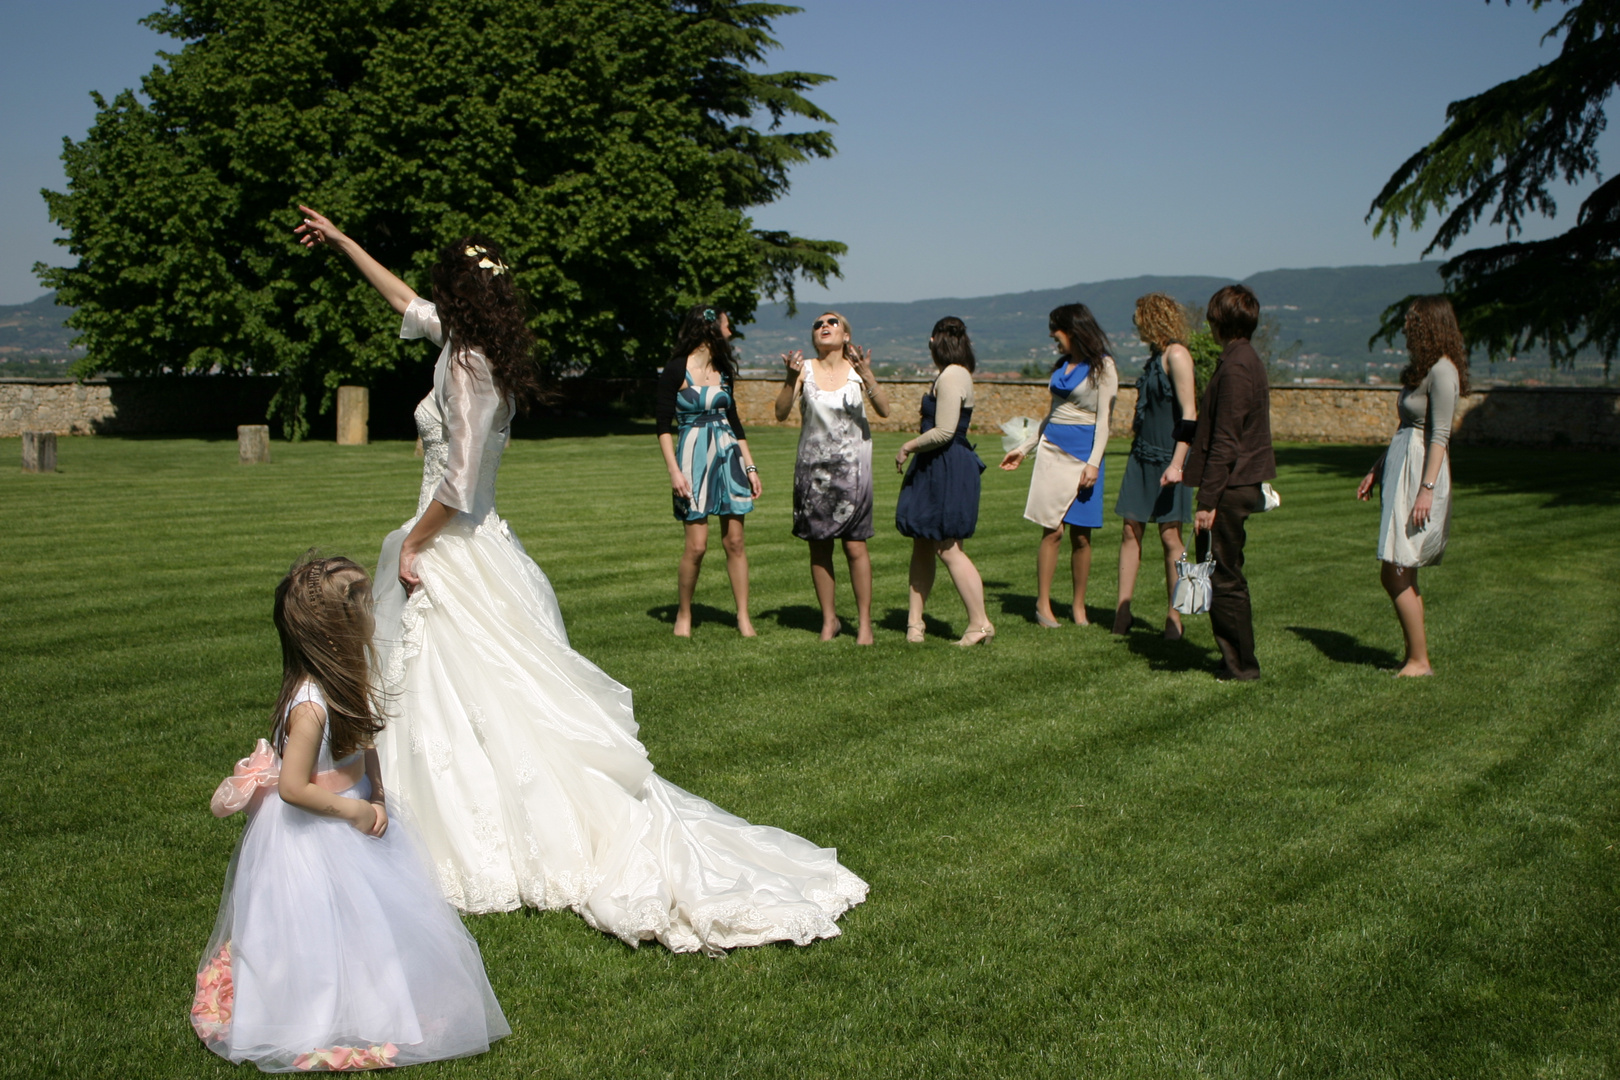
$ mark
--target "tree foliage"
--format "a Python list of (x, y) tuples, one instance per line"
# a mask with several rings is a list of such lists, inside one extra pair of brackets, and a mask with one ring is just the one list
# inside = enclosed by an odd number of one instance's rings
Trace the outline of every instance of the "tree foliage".
[[(1604, 181), (1582, 203), (1574, 228), (1545, 241), (1514, 241), (1529, 214), (1555, 215), (1554, 185), (1600, 174), (1597, 141), (1606, 126), (1605, 103), (1620, 80), (1620, 0), (1562, 0), (1568, 9), (1542, 40), (1563, 38), (1558, 57), (1526, 74), (1448, 106), (1445, 130), (1397, 169), (1370, 207), (1375, 234), (1422, 227), (1430, 215), (1445, 216), (1424, 254), (1453, 247), (1485, 216), (1506, 230), (1509, 242), (1456, 255), (1440, 268), (1468, 339), (1498, 356), (1540, 342), (1556, 363), (1568, 363), (1586, 346), (1600, 349), (1607, 368), (1620, 343), (1620, 178)], [(1385, 312), (1383, 326), (1373, 340), (1392, 340), (1403, 322), (1410, 296)], [(1538, 10), (1551, 0), (1530, 0)]]
[(678, 311), (701, 299), (750, 320), (760, 294), (792, 300), (795, 280), (836, 276), (844, 245), (754, 229), (746, 211), (785, 194), (792, 165), (835, 152), (829, 131), (785, 131), (786, 121), (832, 122), (805, 94), (828, 76), (758, 70), (773, 40), (770, 22), (798, 8), (745, 0), (173, 0), (145, 22), (182, 43), (144, 78), (141, 92), (96, 99), (98, 118), (83, 142), (64, 141), (68, 191), (43, 193), (77, 264), (35, 268), (73, 314), (89, 367), (134, 374), (166, 370), (275, 372), (284, 378), (276, 409), (290, 437), (306, 432), (312, 396), (392, 368), (404, 355), (393, 316), (350, 270), (292, 242), (299, 200), (319, 208), (421, 291), (438, 248), (462, 234), (479, 231), (501, 242), (530, 298), (541, 361), (555, 371), (636, 372), (662, 364)]

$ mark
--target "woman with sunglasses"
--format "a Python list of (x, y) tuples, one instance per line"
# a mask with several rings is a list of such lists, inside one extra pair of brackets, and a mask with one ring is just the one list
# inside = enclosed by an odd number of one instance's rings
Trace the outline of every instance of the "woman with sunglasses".
[(719, 515), (728, 574), (737, 608), (737, 627), (742, 637), (756, 636), (748, 611), (749, 571), (744, 541), (743, 519), (763, 490), (736, 410), (733, 383), (737, 366), (729, 342), (731, 332), (727, 313), (700, 304), (687, 311), (669, 362), (661, 375), (656, 406), (656, 431), (672, 487), (674, 516), (685, 525), (685, 544), (678, 571), (678, 607), (674, 625), (675, 636), (690, 637), (693, 626), (692, 602), (708, 540), (708, 518)]
[(873, 535), (873, 484), (871, 430), (864, 410), (867, 397), (880, 418), (888, 415), (888, 398), (870, 369), (870, 350), (853, 346), (848, 322), (836, 312), (825, 312), (811, 326), (815, 356), (807, 363), (800, 349), (782, 355), (787, 375), (774, 405), (777, 422), (788, 419), (795, 399), (800, 403), (801, 429), (794, 479), (793, 534), (809, 542), (812, 581), (822, 613), (821, 641), (829, 641), (839, 633), (833, 553), (835, 541), (842, 539), (858, 610), (857, 645), (872, 645), (874, 638), (871, 620), (872, 576), (866, 541)]
[(905, 472), (907, 459), (915, 455), (903, 480), (895, 511), (898, 531), (913, 539), (906, 641), (918, 643), (925, 639), (924, 607), (935, 578), (935, 557), (944, 562), (968, 613), (967, 629), (957, 644), (968, 647), (991, 639), (996, 632), (986, 613), (982, 578), (961, 543), (975, 532), (984, 464), (967, 440), (974, 402), (972, 373), (976, 362), (964, 322), (955, 316), (938, 320), (929, 339), (930, 354), (939, 372), (932, 389), (922, 397), (920, 434), (903, 444), (896, 458), (897, 471)]

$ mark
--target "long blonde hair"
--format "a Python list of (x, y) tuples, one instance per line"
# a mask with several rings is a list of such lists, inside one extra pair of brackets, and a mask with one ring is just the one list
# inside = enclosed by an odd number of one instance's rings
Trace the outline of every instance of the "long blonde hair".
[(285, 747), (288, 711), (303, 682), (313, 679), (326, 699), (330, 746), (333, 757), (340, 758), (368, 745), (385, 724), (370, 680), (370, 651), (374, 626), (371, 581), (362, 567), (345, 557), (319, 557), (312, 548), (294, 564), (276, 588), (273, 616), (282, 647), (284, 674), (273, 718), (272, 739), (279, 753)]

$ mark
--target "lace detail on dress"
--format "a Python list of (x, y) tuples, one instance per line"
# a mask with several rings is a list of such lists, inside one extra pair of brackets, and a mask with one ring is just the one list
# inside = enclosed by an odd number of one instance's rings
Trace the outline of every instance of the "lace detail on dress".
[(443, 423), (430, 395), (417, 405), (414, 416), (423, 448), (423, 473), (417, 509), (417, 517), (424, 513), (443, 479), (448, 465), (449, 449)]

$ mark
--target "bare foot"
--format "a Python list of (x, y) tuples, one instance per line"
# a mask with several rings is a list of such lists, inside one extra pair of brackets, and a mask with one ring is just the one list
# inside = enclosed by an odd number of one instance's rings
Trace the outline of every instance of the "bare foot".
[(692, 618), (689, 612), (686, 614), (677, 614), (674, 625), (674, 635), (679, 637), (690, 638), (692, 633)]
[(869, 620), (859, 624), (856, 644), (862, 646), (869, 645), (873, 645), (875, 641), (874, 633)]
[(1057, 628), (1062, 624), (1054, 617), (1049, 609), (1043, 610), (1037, 607), (1036, 614), (1036, 621), (1038, 625), (1044, 628)]
[(1425, 664), (1420, 665), (1409, 660), (1400, 670), (1395, 673), (1395, 677), (1421, 677), (1432, 676), (1434, 672), (1431, 665)]
[(820, 640), (823, 642), (831, 641), (838, 636), (842, 629), (842, 624), (836, 617), (830, 622), (824, 621), (820, 634)]
[(1173, 613), (1167, 617), (1162, 634), (1165, 641), (1180, 641), (1184, 635), (1184, 629), (1178, 614)]
[(757, 636), (755, 629), (750, 619), (746, 616), (739, 616), (738, 623), (738, 630), (741, 637), (748, 638), (753, 638)]
[(1133, 620), (1130, 601), (1126, 600), (1120, 603), (1117, 608), (1111, 633), (1117, 635), (1125, 635), (1129, 633)]

